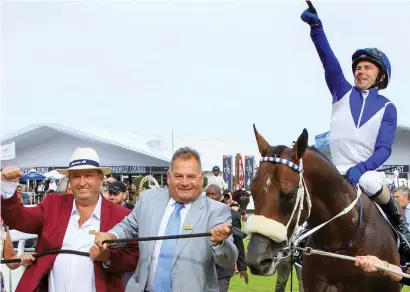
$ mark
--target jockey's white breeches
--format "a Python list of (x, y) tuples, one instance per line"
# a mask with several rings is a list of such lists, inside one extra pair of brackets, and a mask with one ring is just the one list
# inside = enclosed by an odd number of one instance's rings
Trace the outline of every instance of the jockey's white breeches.
[(361, 177), (359, 181), (359, 184), (362, 190), (367, 196), (371, 197), (373, 196), (381, 190), (383, 186), (387, 186), (388, 182), (384, 172), (372, 171), (366, 171)]

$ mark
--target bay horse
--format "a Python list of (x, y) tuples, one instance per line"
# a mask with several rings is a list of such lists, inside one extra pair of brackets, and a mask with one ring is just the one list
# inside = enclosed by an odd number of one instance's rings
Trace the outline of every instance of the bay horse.
[[(268, 276), (276, 272), (276, 256), (289, 242), (294, 230), (298, 216), (292, 214), (296, 208), (298, 189), (306, 199), (301, 203), (299, 226), (305, 221), (311, 229), (329, 220), (351, 204), (357, 197), (356, 191), (343, 177), (332, 163), (319, 152), (308, 146), (308, 133), (305, 128), (291, 149), (283, 145), (271, 146), (259, 133), (253, 125), (259, 151), (262, 157), (260, 165), (250, 187), (255, 207), (255, 215), (248, 218), (244, 231), (251, 234), (246, 261), (252, 274)], [(399, 259), (394, 232), (367, 196), (363, 194), (350, 211), (325, 225), (309, 236), (306, 245), (312, 248), (349, 256), (364, 255), (374, 255), (395, 265), (399, 265)], [(311, 254), (303, 256), (302, 265), (302, 276), (304, 292), (381, 291), (400, 291), (399, 283), (379, 272), (373, 273), (365, 273), (351, 261)]]

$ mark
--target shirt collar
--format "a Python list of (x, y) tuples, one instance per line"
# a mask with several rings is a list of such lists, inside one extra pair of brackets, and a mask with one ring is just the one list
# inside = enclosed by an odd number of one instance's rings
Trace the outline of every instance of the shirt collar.
[[(92, 214), (93, 215), (99, 220), (100, 220), (101, 210), (102, 198), (100, 193), (99, 198), (97, 204)], [(79, 214), (77, 208), (76, 209), (75, 199), (73, 202), (73, 206), (72, 210), (71, 215), (78, 214)]]
[[(171, 196), (168, 202), (167, 207), (174, 206), (176, 202)], [(185, 209), (187, 209), (188, 210), (192, 204), (192, 202), (189, 203), (185, 204), (184, 205)]]
[(366, 98), (369, 94), (370, 91), (368, 90), (363, 90), (361, 91), (363, 98)]

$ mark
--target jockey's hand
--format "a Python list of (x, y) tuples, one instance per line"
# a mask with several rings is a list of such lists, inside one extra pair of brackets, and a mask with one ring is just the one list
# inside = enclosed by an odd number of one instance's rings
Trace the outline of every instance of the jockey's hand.
[(239, 271), (240, 278), (243, 279), (244, 279), (245, 283), (246, 284), (250, 283), (249, 282), (248, 274), (246, 270), (244, 271)]
[(301, 15), (301, 20), (309, 24), (310, 25), (316, 25), (320, 23), (320, 20), (317, 14), (316, 14), (309, 12), (309, 9), (306, 9)]
[(225, 240), (228, 239), (231, 233), (230, 224), (221, 224), (217, 226), (216, 226), (210, 230), (210, 235), (211, 233), (210, 240), (213, 245), (217, 245), (221, 243)]
[(350, 168), (346, 173), (347, 180), (353, 185), (356, 186), (359, 182), (360, 179), (363, 174), (362, 170), (356, 165), (356, 166)]

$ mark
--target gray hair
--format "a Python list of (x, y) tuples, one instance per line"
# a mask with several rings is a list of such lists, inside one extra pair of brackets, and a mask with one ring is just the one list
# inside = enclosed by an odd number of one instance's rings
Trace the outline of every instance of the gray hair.
[(393, 192), (393, 193), (397, 193), (395, 192), (399, 191), (400, 195), (404, 197), (404, 196), (409, 198), (410, 200), (410, 188), (405, 186), (400, 186), (396, 188), (395, 188)]
[(172, 171), (172, 166), (176, 159), (181, 158), (185, 159), (186, 160), (193, 158), (196, 159), (199, 165), (199, 171), (201, 174), (202, 170), (202, 167), (200, 155), (196, 150), (187, 146), (186, 147), (182, 147), (176, 150), (172, 157), (170, 168), (170, 171)]

